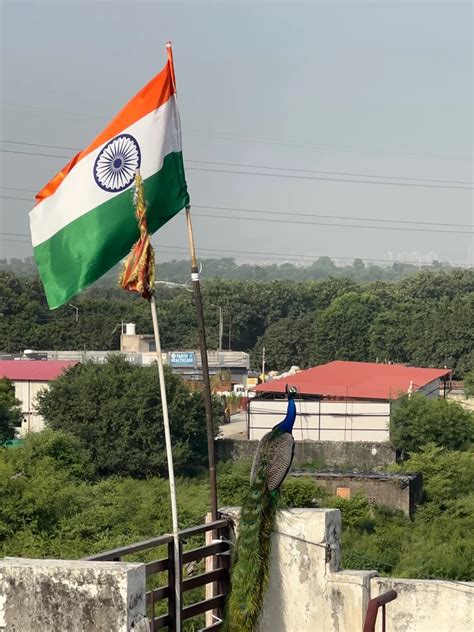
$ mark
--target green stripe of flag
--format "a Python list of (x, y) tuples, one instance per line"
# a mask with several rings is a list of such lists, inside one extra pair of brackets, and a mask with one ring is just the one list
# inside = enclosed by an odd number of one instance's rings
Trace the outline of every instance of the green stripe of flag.
[[(51, 309), (59, 307), (81, 290), (93, 283), (127, 255), (139, 235), (133, 200), (133, 189), (129, 189), (85, 214), (62, 229), (51, 238), (33, 249), (45, 290), (48, 304)], [(174, 152), (165, 157), (162, 169), (144, 181), (145, 196), (148, 206), (147, 217), (150, 234), (154, 232), (190, 203), (185, 180), (182, 153)]]

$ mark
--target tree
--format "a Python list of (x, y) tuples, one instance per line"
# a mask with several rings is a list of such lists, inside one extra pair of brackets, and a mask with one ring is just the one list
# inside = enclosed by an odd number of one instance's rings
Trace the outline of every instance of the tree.
[(20, 406), (20, 401), (15, 398), (15, 393), (13, 385), (6, 377), (0, 380), (0, 446), (6, 441), (14, 438), (16, 429), (21, 425), (22, 418), (22, 414)]
[(474, 414), (466, 410), (456, 402), (442, 399), (430, 398), (420, 394), (415, 394), (410, 397), (405, 396), (394, 404), (391, 418), (390, 431), (391, 441), (397, 449), (410, 453), (418, 452), (425, 444), (432, 443), (450, 450), (461, 450), (466, 449), (474, 442)]
[(262, 350), (265, 346), (266, 366), (267, 370), (275, 370), (280, 371), (289, 370), (293, 364), (303, 368), (310, 366), (313, 330), (313, 318), (311, 314), (298, 319), (285, 318), (277, 321), (266, 329), (264, 335), (258, 338), (257, 342), (251, 354), (251, 366), (260, 368), (262, 359)]
[(334, 300), (329, 307), (322, 312), (320, 316), (316, 318), (314, 344), (314, 355), (318, 363), (328, 362), (334, 360), (344, 360), (367, 361), (371, 359), (370, 348), (369, 327), (383, 306), (378, 296), (368, 293), (357, 294), (359, 293), (350, 292)]
[(464, 377), (464, 389), (466, 397), (473, 397), (474, 395), (474, 372), (472, 371), (467, 373), (466, 373)]
[[(155, 365), (144, 367), (129, 365), (121, 355), (109, 356), (105, 364), (86, 363), (75, 366), (51, 384), (51, 388), (38, 396), (38, 411), (45, 419), (49, 427), (55, 430), (64, 430), (79, 438), (83, 446), (89, 450), (93, 463), (100, 474), (119, 474), (130, 475), (138, 478), (166, 472), (166, 457), (157, 370)], [(165, 367), (166, 381), (175, 468), (177, 472), (191, 471), (203, 465), (207, 457), (206, 425), (203, 399), (201, 391), (191, 392), (179, 377)], [(222, 412), (219, 404), (214, 401), (216, 428), (222, 417)]]

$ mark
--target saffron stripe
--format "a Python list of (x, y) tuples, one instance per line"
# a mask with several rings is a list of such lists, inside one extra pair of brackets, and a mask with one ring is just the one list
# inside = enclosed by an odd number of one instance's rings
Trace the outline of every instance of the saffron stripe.
[(80, 152), (39, 191), (36, 197), (38, 203), (54, 194), (66, 177), (77, 164), (90, 153), (139, 120), (168, 101), (175, 92), (172, 80), (172, 73), (169, 61), (164, 68), (143, 88), (138, 92), (116, 116), (111, 122), (92, 142), (86, 149)]

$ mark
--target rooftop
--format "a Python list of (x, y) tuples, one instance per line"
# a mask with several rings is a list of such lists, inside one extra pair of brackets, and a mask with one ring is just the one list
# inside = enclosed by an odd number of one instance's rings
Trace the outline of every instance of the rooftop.
[(14, 381), (31, 381), (48, 382), (53, 380), (60, 376), (62, 372), (78, 363), (75, 361), (55, 360), (0, 360), (0, 379), (6, 377)]
[(292, 376), (288, 376), (258, 385), (253, 389), (257, 394), (270, 393), (285, 393), (287, 385), (297, 387), (299, 394), (350, 399), (368, 399), (393, 400), (408, 392), (411, 382), (414, 390), (421, 388), (435, 380), (450, 375), (451, 369), (442, 369), (411, 367), (404, 365), (341, 361), (332, 362), (302, 371)]

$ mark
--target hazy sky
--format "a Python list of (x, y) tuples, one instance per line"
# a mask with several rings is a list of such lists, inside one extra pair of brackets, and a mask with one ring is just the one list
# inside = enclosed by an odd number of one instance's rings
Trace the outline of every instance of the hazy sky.
[[(92, 2), (73, 0), (25, 2), (0, 0), (2, 25), (0, 257), (22, 257), (31, 254), (29, 235), (28, 213), (35, 193), (19, 189), (38, 190), (67, 162), (66, 158), (34, 156), (24, 152), (69, 156), (87, 145), (136, 91), (166, 63), (165, 41), (173, 41), (183, 132), (183, 142), (198, 250), (202, 256), (250, 251), (235, 257), (257, 261), (263, 252), (277, 253), (268, 260), (295, 260), (294, 255), (307, 254), (380, 259), (425, 257), (473, 264), (473, 228), (473, 196), (468, 184), (473, 178), (473, 27), (471, 2), (386, 1), (270, 2)], [(180, 214), (155, 236), (159, 260), (186, 256), (185, 220)], [(281, 174), (277, 177), (215, 172), (210, 170)], [(335, 182), (316, 178), (342, 178), (371, 181), (367, 183)], [(380, 224), (380, 219), (433, 224)], [(317, 173), (326, 171), (363, 175), (358, 178)], [(393, 226), (391, 230), (350, 227), (361, 225)], [(244, 164), (252, 167), (238, 167), (190, 161)], [(421, 187), (418, 179), (430, 179), (432, 188)], [(310, 225), (306, 222), (337, 223), (341, 226)], [(387, 179), (412, 186), (384, 185)], [(353, 218), (332, 220), (310, 215)], [(209, 209), (199, 207), (218, 207), (253, 211)], [(72, 149), (47, 149), (44, 144)], [(354, 218), (374, 218), (366, 223)]]

